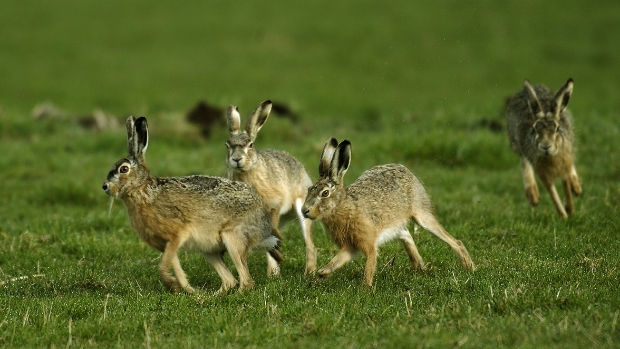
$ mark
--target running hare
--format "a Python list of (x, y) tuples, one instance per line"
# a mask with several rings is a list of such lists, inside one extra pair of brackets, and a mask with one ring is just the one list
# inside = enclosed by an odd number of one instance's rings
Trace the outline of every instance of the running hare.
[[(534, 175), (534, 171), (541, 180), (549, 192), (559, 215), (563, 218), (567, 218), (573, 211), (573, 202), (571, 194), (580, 195), (582, 188), (574, 165), (573, 156), (574, 150), (573, 146), (574, 137), (570, 112), (566, 109), (573, 89), (573, 79), (568, 79), (555, 94), (543, 85), (532, 86), (526, 79), (523, 88), (508, 102), (506, 116), (508, 134), (511, 148), (521, 157), (521, 166), (526, 195), (531, 205), (536, 206), (539, 201), (539, 192)], [(565, 206), (563, 206), (555, 187), (555, 181), (559, 176), (562, 180), (565, 194)]]
[[(179, 249), (202, 253), (220, 276), (222, 283), (218, 292), (225, 292), (238, 283), (222, 259), (224, 252), (228, 251), (239, 275), (241, 290), (253, 287), (253, 283), (247, 264), (247, 253), (254, 247), (270, 250), (274, 259), (281, 259), (276, 249), (277, 241), (270, 224), (270, 213), (253, 188), (248, 184), (217, 177), (197, 176), (160, 178), (150, 175), (145, 158), (149, 138), (146, 118), (130, 116), (126, 122), (128, 137), (128, 156), (118, 161), (109, 173), (102, 187), (106, 194), (124, 201), (132, 226), (140, 238), (150, 246), (163, 252), (159, 265), (159, 272), (162, 282), (173, 291), (183, 290), (189, 293), (193, 291), (180, 264), (177, 253)], [(172, 268), (174, 276), (169, 273)]]
[[(227, 120), (230, 136), (226, 143), (227, 151), (226, 161), (229, 179), (246, 182), (251, 184), (271, 209), (272, 225), (279, 239), (282, 239), (278, 229), (280, 216), (294, 209), (300, 223), (306, 246), (306, 273), (313, 273), (316, 268), (316, 250), (312, 237), (312, 221), (302, 218), (301, 207), (306, 197), (307, 189), (313, 184), (302, 164), (287, 152), (272, 149), (260, 150), (255, 150), (254, 143), (257, 134), (268, 118), (272, 107), (272, 102), (268, 100), (261, 103), (247, 120), (245, 130), (241, 131), (240, 127), (241, 121), (237, 107), (231, 105), (227, 109)], [(279, 274), (278, 264), (268, 255), (268, 260), (271, 274)]]
[(366, 256), (366, 262), (364, 280), (367, 285), (372, 285), (376, 267), (379, 245), (394, 239), (400, 239), (409, 256), (414, 269), (423, 270), (425, 265), (407, 228), (408, 223), (412, 220), (447, 243), (457, 255), (464, 268), (474, 270), (474, 265), (463, 243), (448, 234), (433, 215), (431, 202), (419, 180), (405, 167), (399, 164), (392, 164), (377, 166), (366, 171), (352, 184), (345, 188), (343, 184), (343, 177), (350, 165), (351, 151), (350, 142), (346, 140), (338, 144), (336, 139), (330, 138), (324, 146), (319, 167), (320, 179), (308, 191), (308, 195), (302, 209), (304, 216), (313, 219), (322, 219), (333, 241), (341, 248), (334, 258), (317, 273), (325, 277), (349, 261), (360, 251)]

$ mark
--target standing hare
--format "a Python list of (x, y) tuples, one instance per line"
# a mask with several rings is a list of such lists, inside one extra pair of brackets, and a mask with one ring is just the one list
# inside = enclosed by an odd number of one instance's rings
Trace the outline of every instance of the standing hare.
[(360, 251), (366, 256), (364, 279), (367, 285), (372, 285), (376, 267), (379, 246), (393, 239), (400, 239), (409, 256), (413, 269), (423, 270), (425, 265), (407, 228), (408, 223), (412, 220), (447, 243), (457, 255), (464, 268), (474, 270), (474, 265), (463, 243), (450, 235), (433, 216), (431, 203), (420, 181), (405, 167), (399, 164), (392, 164), (377, 166), (366, 171), (352, 184), (345, 188), (343, 184), (343, 177), (350, 165), (351, 153), (351, 143), (346, 140), (338, 144), (336, 139), (330, 138), (324, 146), (319, 167), (320, 179), (308, 191), (308, 195), (302, 209), (305, 217), (322, 220), (334, 242), (340, 247), (340, 251), (333, 257), (329, 263), (318, 271), (319, 276), (327, 276), (348, 262)]
[[(227, 120), (230, 136), (226, 143), (227, 151), (226, 163), (228, 170), (228, 179), (250, 183), (267, 204), (271, 211), (272, 226), (277, 233), (277, 238), (282, 239), (278, 229), (281, 214), (282, 215), (294, 208), (300, 223), (306, 246), (306, 273), (313, 273), (316, 268), (316, 250), (312, 237), (312, 221), (302, 218), (301, 207), (306, 197), (307, 189), (313, 184), (302, 164), (287, 152), (272, 149), (260, 150), (255, 150), (254, 142), (258, 132), (267, 120), (272, 107), (272, 102), (268, 100), (261, 103), (247, 120), (245, 130), (241, 131), (240, 127), (241, 121), (237, 107), (231, 105), (227, 109)], [(278, 264), (268, 254), (269, 274), (279, 274)]]
[[(239, 275), (241, 290), (253, 287), (253, 283), (247, 264), (247, 253), (254, 247), (269, 250), (275, 259), (281, 259), (277, 250), (277, 240), (270, 225), (270, 213), (253, 188), (248, 184), (211, 176), (194, 176), (161, 178), (152, 176), (148, 170), (145, 158), (149, 138), (146, 118), (130, 116), (126, 122), (128, 137), (128, 156), (118, 161), (109, 173), (102, 187), (106, 194), (124, 201), (132, 225), (138, 236), (147, 244), (163, 253), (159, 265), (159, 272), (162, 282), (172, 291), (184, 290), (189, 293), (193, 291), (182, 268), (177, 254), (179, 249), (202, 253), (219, 275), (222, 281), (219, 292), (225, 292), (238, 283), (222, 259), (224, 253), (228, 251)], [(174, 276), (169, 273), (172, 268)]]
[[(573, 213), (573, 202), (571, 194), (580, 195), (582, 188), (574, 164), (573, 156), (574, 150), (574, 136), (570, 112), (566, 109), (573, 89), (573, 79), (568, 79), (555, 94), (543, 85), (532, 86), (526, 79), (524, 83), (524, 88), (508, 101), (506, 116), (508, 134), (511, 147), (521, 159), (521, 167), (526, 195), (531, 205), (536, 206), (539, 201), (539, 192), (534, 175), (534, 171), (548, 190), (558, 213), (562, 218), (566, 218)], [(565, 195), (565, 205), (562, 204), (555, 186), (555, 181), (558, 177), (562, 179)]]

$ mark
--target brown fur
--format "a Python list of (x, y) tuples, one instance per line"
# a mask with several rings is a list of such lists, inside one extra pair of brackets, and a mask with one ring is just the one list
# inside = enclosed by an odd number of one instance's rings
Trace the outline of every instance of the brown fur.
[(343, 177), (347, 170), (350, 162), (350, 143), (346, 140), (339, 144), (332, 138), (325, 144), (319, 169), (321, 178), (309, 189), (308, 195), (302, 209), (306, 217), (323, 221), (332, 239), (340, 248), (338, 254), (324, 267), (318, 271), (320, 276), (327, 276), (350, 260), (360, 251), (366, 256), (365, 283), (371, 286), (375, 272), (379, 246), (383, 243), (395, 238), (400, 239), (410, 258), (413, 268), (417, 270), (424, 269), (424, 263), (407, 228), (408, 223), (412, 220), (450, 245), (459, 258), (463, 267), (473, 270), (474, 265), (464, 245), (447, 233), (433, 215), (431, 203), (420, 181), (404, 166), (397, 164), (391, 164), (374, 167), (366, 171), (352, 184), (345, 188), (343, 184)]
[[(225, 292), (238, 283), (222, 259), (223, 253), (228, 251), (238, 271), (242, 290), (254, 286), (247, 265), (247, 255), (252, 248), (261, 247), (270, 250), (276, 260), (282, 260), (276, 248), (277, 239), (272, 233), (269, 211), (253, 188), (248, 184), (211, 176), (195, 176), (162, 178), (154, 177), (149, 173), (144, 156), (148, 143), (148, 130), (145, 118), (136, 119), (129, 117), (127, 121), (129, 156), (118, 161), (109, 173), (103, 186), (105, 192), (124, 201), (132, 226), (140, 238), (147, 244), (163, 253), (159, 266), (159, 272), (162, 282), (173, 291), (184, 290), (189, 293), (194, 291), (188, 282), (177, 255), (179, 249), (202, 253), (208, 262), (214, 266), (222, 281), (219, 292)], [(169, 273), (172, 268), (174, 276)]]
[[(258, 132), (266, 121), (270, 113), (272, 105), (271, 101), (265, 101), (258, 106), (248, 119), (244, 131), (240, 129), (240, 115), (236, 107), (230, 105), (227, 110), (227, 120), (229, 127), (230, 137), (226, 143), (227, 149), (226, 163), (228, 168), (228, 179), (246, 182), (251, 184), (271, 210), (272, 214), (272, 226), (276, 231), (275, 236), (282, 237), (278, 229), (281, 215), (285, 214), (293, 209), (297, 215), (302, 229), (306, 246), (306, 273), (313, 273), (316, 268), (316, 250), (312, 237), (312, 220), (304, 220), (300, 210), (301, 206), (307, 195), (307, 190), (312, 184), (310, 179), (302, 164), (287, 152), (270, 149), (257, 151), (253, 145)], [(269, 259), (269, 273), (274, 274), (278, 273), (277, 265)]]
[[(515, 95), (507, 104), (506, 117), (508, 134), (511, 148), (521, 157), (521, 164), (526, 196), (533, 207), (539, 203), (539, 192), (534, 176), (535, 172), (549, 192), (558, 213), (563, 218), (567, 218), (574, 210), (571, 194), (579, 195), (581, 191), (581, 184), (574, 165), (574, 136), (570, 112), (566, 108), (573, 90), (573, 82), (570, 78), (555, 94), (544, 85), (531, 86), (527, 80), (524, 83), (524, 88)], [(555, 182), (558, 177), (562, 180), (565, 194), (565, 203), (563, 206), (555, 187)]]

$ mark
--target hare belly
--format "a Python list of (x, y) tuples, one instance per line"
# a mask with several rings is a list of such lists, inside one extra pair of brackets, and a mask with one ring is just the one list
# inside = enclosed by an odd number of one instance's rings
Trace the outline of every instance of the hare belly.
[(403, 235), (401, 234), (407, 233), (406, 224), (402, 224), (404, 225), (399, 225), (394, 227), (388, 228), (381, 231), (376, 242), (376, 246), (378, 247), (384, 244), (393, 240), (398, 239)]
[(293, 201), (288, 197), (275, 197), (272, 199), (267, 199), (265, 200), (268, 206), (269, 207), (273, 209), (279, 208), (279, 214), (282, 215), (286, 213), (291, 209), (293, 205)]
[(225, 250), (225, 247), (221, 240), (217, 234), (210, 234), (203, 231), (191, 230), (188, 237), (181, 246), (182, 250), (190, 252), (207, 253), (217, 252)]

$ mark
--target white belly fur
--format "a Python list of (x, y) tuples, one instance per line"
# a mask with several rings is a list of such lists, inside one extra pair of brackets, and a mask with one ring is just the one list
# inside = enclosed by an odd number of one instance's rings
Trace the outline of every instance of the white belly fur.
[(189, 236), (183, 243), (181, 246), (182, 250), (190, 252), (205, 253), (209, 253), (221, 251), (225, 250), (225, 247), (219, 238), (218, 234), (209, 234), (202, 231), (191, 230)]
[(408, 230), (406, 229), (406, 225), (402, 226), (399, 226), (388, 228), (384, 230), (380, 233), (376, 243), (377, 248), (382, 245), (395, 239), (400, 239), (403, 234), (409, 234)]

